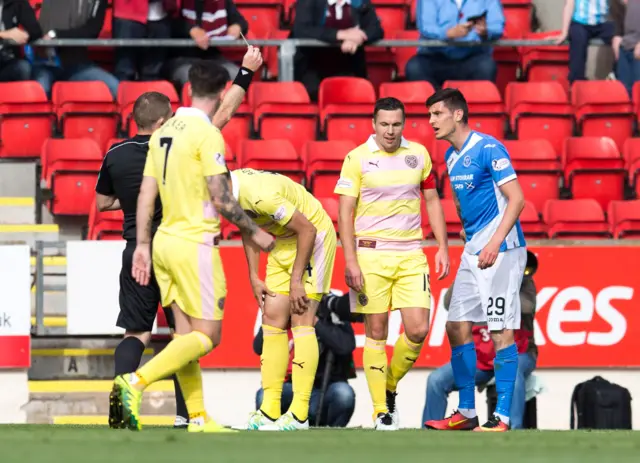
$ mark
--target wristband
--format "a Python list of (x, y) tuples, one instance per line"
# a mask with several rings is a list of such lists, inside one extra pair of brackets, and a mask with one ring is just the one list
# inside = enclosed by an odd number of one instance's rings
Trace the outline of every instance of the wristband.
[(238, 85), (246, 91), (248, 91), (254, 72), (245, 67), (241, 67), (236, 76), (232, 84)]

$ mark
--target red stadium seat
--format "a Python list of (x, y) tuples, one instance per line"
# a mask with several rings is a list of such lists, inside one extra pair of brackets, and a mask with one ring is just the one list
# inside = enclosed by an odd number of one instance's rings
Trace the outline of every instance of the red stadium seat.
[(619, 81), (609, 80), (607, 81), (575, 81), (572, 87), (571, 98), (577, 124), (583, 136), (609, 137), (614, 140), (620, 151), (623, 147), (624, 141), (632, 135), (634, 120), (633, 108), (627, 92), (623, 84)]
[[(533, 46), (531, 47), (519, 47), (521, 58), (522, 79), (529, 82), (538, 82), (557, 81), (567, 92), (569, 88), (568, 75), (569, 46), (551, 46), (537, 47)], [(552, 39), (560, 35), (560, 31), (549, 31), (545, 32), (533, 33), (525, 35), (525, 39), (537, 40)]]
[(603, 209), (606, 209), (610, 201), (623, 199), (626, 172), (624, 168), (624, 162), (613, 140), (605, 137), (569, 137), (565, 142), (565, 148), (562, 155), (562, 160), (564, 167), (565, 187), (571, 190), (573, 199), (589, 198), (597, 200)]
[(521, 38), (530, 33), (531, 29), (531, 11), (533, 6), (531, 0), (502, 0), (503, 9), (505, 18), (505, 28), (504, 37), (516, 39)]
[(510, 115), (511, 130), (516, 134), (518, 139), (538, 139), (543, 138), (550, 141), (556, 153), (561, 153), (565, 139), (573, 134), (573, 111), (569, 103), (566, 93), (560, 84), (556, 82), (527, 82), (525, 83), (510, 83), (507, 87), (505, 97), (506, 108)]
[(306, 169), (306, 183), (307, 189), (313, 193), (315, 197), (332, 197), (345, 157), (349, 152), (357, 147), (356, 142), (349, 140), (336, 140), (334, 141), (310, 141), (306, 143), (303, 149), (302, 159), (305, 163)]
[(408, 16), (410, 12), (408, 2), (405, 0), (372, 0), (375, 12), (379, 19), (386, 36), (390, 36), (393, 32), (406, 29)]
[(174, 86), (170, 82), (166, 81), (138, 82), (124, 81), (119, 84), (117, 102), (119, 107), (122, 124), (122, 130), (126, 132), (131, 136), (135, 135), (137, 128), (132, 116), (133, 105), (139, 96), (146, 92), (155, 91), (162, 93), (169, 98), (174, 111), (180, 106), (180, 102)]
[(508, 84), (517, 80), (520, 67), (520, 56), (516, 47), (501, 47), (497, 46), (493, 48), (493, 58), (497, 66), (496, 85), (502, 95), (504, 96)]
[(310, 103), (310, 99), (304, 86), (299, 82), (256, 82), (249, 89), (248, 102), (253, 111), (254, 121), (254, 127), (262, 139), (289, 139), (296, 150), (300, 154), (305, 143), (310, 140), (315, 140), (316, 136), (319, 112), (317, 106)]
[(106, 84), (101, 81), (92, 81), (88, 82), (55, 82), (52, 89), (52, 102), (58, 118), (59, 129), (65, 138), (93, 138), (104, 151), (108, 148), (107, 142), (116, 135), (118, 129), (119, 117), (116, 105)]
[(457, 88), (463, 93), (468, 104), (469, 110), (469, 124), (472, 129), (495, 137), (499, 139), (504, 138), (505, 126), (507, 117), (500, 92), (494, 83), (489, 81), (445, 81), (442, 88)]
[[(406, 65), (411, 58), (417, 54), (417, 47), (393, 47), (392, 50), (395, 56), (396, 72), (396, 77), (403, 80), (406, 76), (405, 71)], [(403, 31), (399, 31), (394, 34), (393, 38), (397, 40), (408, 40), (415, 41), (420, 39), (420, 33), (416, 30), (407, 30)]]
[(635, 191), (637, 196), (640, 196), (640, 182), (638, 182), (638, 178), (640, 175), (640, 138), (630, 138), (626, 140), (623, 149), (623, 157), (625, 161), (625, 168), (628, 172), (629, 176), (628, 181), (631, 188)]
[(608, 221), (610, 225), (612, 234), (615, 239), (626, 238), (637, 238), (640, 234), (640, 200), (632, 201), (610, 201), (608, 209)]
[(43, 142), (51, 136), (55, 117), (53, 110), (41, 85), (33, 80), (23, 82), (14, 82), (0, 83), (0, 158), (39, 158)]
[(42, 146), (42, 178), (47, 189), (52, 193), (53, 197), (49, 205), (50, 212), (55, 215), (88, 215), (95, 196), (94, 189), (103, 158), (103, 153), (99, 146), (94, 140), (86, 138), (84, 139), (47, 139)]
[(609, 238), (611, 235), (609, 230), (609, 226), (605, 221), (604, 212), (600, 205), (596, 200), (590, 199), (579, 199), (575, 200), (549, 200), (545, 205), (543, 213), (543, 220), (549, 227), (548, 234), (551, 239), (560, 238), (560, 239), (603, 238)]
[(513, 166), (517, 173), (526, 200), (531, 202), (536, 210), (543, 210), (545, 202), (550, 199), (558, 199), (560, 192), (559, 186), (563, 172), (561, 163), (550, 142), (543, 139), (532, 139), (530, 140), (508, 140), (503, 142), (511, 158)]
[[(279, 47), (275, 46), (264, 46), (263, 53), (266, 70), (266, 79), (276, 79), (279, 75), (279, 62), (278, 53)], [(272, 30), (268, 38), (274, 40), (286, 40), (292, 31), (276, 29), (278, 30)]]
[(282, 0), (236, 0), (236, 5), (239, 11), (249, 24), (249, 29), (254, 37), (258, 39), (265, 39), (269, 37), (272, 31), (279, 29), (280, 17), (282, 13)]
[(319, 87), (318, 97), (322, 129), (326, 132), (328, 140), (339, 140), (350, 139), (361, 143), (372, 133), (371, 122), (373, 108), (376, 98), (375, 90), (371, 82), (365, 79), (353, 77), (331, 77), (323, 80)]
[(98, 211), (94, 200), (90, 206), (88, 222), (88, 240), (122, 240), (122, 234), (124, 217), (121, 210), (115, 211), (108, 211), (102, 212)]
[(240, 143), (240, 149), (237, 153), (237, 160), (239, 165), (244, 168), (250, 168), (280, 173), (300, 183), (301, 183), (304, 177), (304, 168), (302, 160), (298, 155), (290, 141), (286, 140), (242, 140)]
[(447, 233), (450, 238), (459, 238), (460, 231), (462, 230), (462, 224), (459, 217), (457, 213), (457, 209), (453, 200), (449, 199), (445, 199), (441, 201), (447, 227)]
[(126, 140), (127, 139), (121, 138), (110, 138), (106, 144), (106, 148), (107, 147), (106, 151), (110, 150), (111, 148), (114, 144), (122, 142)]
[(339, 204), (339, 200), (335, 197), (318, 197), (319, 202), (321, 203), (323, 208), (327, 212), (333, 223), (337, 234), (338, 232), (338, 222)]
[(634, 109), (638, 122), (640, 122), (640, 80), (639, 82), (635, 82), (632, 88), (632, 98)]
[(525, 206), (519, 218), (522, 229), (526, 237), (530, 238), (543, 239), (547, 238), (547, 227), (540, 219), (539, 215), (533, 203), (529, 201), (525, 201)]

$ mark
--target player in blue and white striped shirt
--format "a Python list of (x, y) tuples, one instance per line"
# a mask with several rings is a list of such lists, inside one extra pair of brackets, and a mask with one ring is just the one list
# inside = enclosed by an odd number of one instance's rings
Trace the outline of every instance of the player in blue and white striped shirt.
[[(524, 196), (508, 154), (503, 144), (493, 137), (471, 130), (468, 124), (468, 107), (464, 96), (457, 89), (444, 89), (437, 92), (426, 101), (430, 112), (430, 121), (437, 139), (448, 141), (451, 145), (445, 156), (448, 173), (454, 198), (462, 223), (466, 242), (453, 288), (448, 314), (447, 332), (452, 350), (451, 364), (460, 401), (458, 410), (450, 417), (425, 423), (426, 428), (445, 430), (467, 430), (500, 432), (509, 430), (509, 419), (514, 385), (517, 374), (518, 354), (513, 331), (520, 328), (520, 304), (519, 293), (527, 258), (524, 236), (518, 218), (524, 207)], [(476, 354), (472, 334), (472, 324), (486, 321), (497, 353), (494, 363), (498, 399), (495, 414), (481, 427), (475, 410), (475, 382)]]
[(613, 23), (609, 21), (609, 0), (566, 0), (563, 15), (562, 32), (556, 41), (559, 45), (568, 39), (570, 43), (569, 54), (569, 81), (585, 80), (585, 73), (588, 47), (590, 39), (599, 38), (610, 46), (614, 31)]

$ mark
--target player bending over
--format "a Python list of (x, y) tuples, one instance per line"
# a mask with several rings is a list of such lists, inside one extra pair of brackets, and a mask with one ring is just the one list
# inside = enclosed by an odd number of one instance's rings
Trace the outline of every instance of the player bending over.
[(156, 381), (176, 373), (186, 401), (190, 419), (189, 432), (225, 432), (230, 431), (209, 418), (204, 407), (201, 373), (198, 360), (212, 350), (220, 341), (226, 283), (218, 246), (220, 229), (219, 213), (238, 226), (261, 250), (270, 251), (274, 240), (251, 220), (233, 197), (224, 160), (225, 144), (221, 132), (210, 122), (219, 106), (227, 77), (227, 71), (211, 62), (203, 61), (192, 66), (188, 74), (193, 102), (190, 108), (179, 108), (175, 116), (165, 123), (151, 138), (137, 209), (137, 245), (133, 259), (133, 275), (140, 284), (148, 284), (151, 270), (150, 242), (153, 205), (159, 192), (163, 207), (163, 218), (153, 241), (153, 266), (164, 306), (171, 305), (176, 325), (176, 337), (156, 356), (134, 373), (115, 378), (114, 387), (120, 395), (123, 421), (131, 429), (141, 429), (140, 406), (144, 389)]
[[(283, 175), (250, 169), (241, 169), (231, 172), (234, 196), (248, 215), (269, 232), (277, 237), (275, 246), (268, 259), (265, 282), (259, 280), (258, 271), (260, 248), (244, 233), (243, 243), (247, 259), (253, 292), (263, 312), (262, 321), (264, 340), (261, 358), (261, 372), (264, 395), (261, 408), (251, 414), (246, 429), (291, 431), (309, 429), (308, 410), (319, 358), (318, 344), (314, 328), (317, 308), (324, 294), (329, 293), (336, 251), (336, 235), (332, 221), (319, 202), (301, 185)], [(287, 413), (281, 416), (281, 396), (289, 358), (287, 327), (290, 321), (293, 333), (295, 357), (292, 363), (293, 400)]]
[[(428, 262), (422, 249), (421, 206), (421, 191), (424, 196), (430, 223), (439, 246), (435, 260), (440, 280), (449, 273), (448, 247), (445, 220), (432, 173), (432, 164), (425, 146), (407, 140), (402, 136), (405, 120), (404, 105), (396, 98), (382, 98), (376, 102), (373, 117), (374, 134), (365, 143), (349, 153), (345, 159), (335, 193), (340, 194), (339, 215), (339, 231), (346, 261), (345, 272), (346, 282), (350, 289), (352, 311), (364, 314), (366, 336), (363, 359), (365, 373), (373, 403), (375, 429), (380, 430), (398, 430), (399, 424), (396, 402), (396, 391), (398, 383), (411, 368), (418, 357), (429, 328), (429, 311), (431, 300)], [(400, 310), (405, 331), (395, 345), (390, 365), (387, 359), (388, 309)]]
[[(471, 130), (468, 124), (468, 106), (462, 93), (456, 89), (443, 89), (431, 96), (427, 101), (436, 138), (447, 140), (451, 145), (446, 154), (446, 163), (454, 198), (464, 228), (465, 246), (453, 289), (446, 328), (452, 351), (451, 363), (456, 386), (459, 391), (459, 408), (453, 415), (445, 419), (425, 422), (427, 428), (443, 430), (467, 430), (500, 432), (509, 430), (509, 417), (518, 363), (518, 354), (513, 331), (520, 328), (520, 302), (519, 293), (527, 258), (524, 236), (518, 218), (525, 204), (522, 191), (504, 145), (493, 137)], [(498, 399), (495, 414), (480, 427), (475, 408), (474, 380), (476, 369), (476, 354), (472, 333), (473, 322), (487, 322), (496, 351), (494, 366)]]

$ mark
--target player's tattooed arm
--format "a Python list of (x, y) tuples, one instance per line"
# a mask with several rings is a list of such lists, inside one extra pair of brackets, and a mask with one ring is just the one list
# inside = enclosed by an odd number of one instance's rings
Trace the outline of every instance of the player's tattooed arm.
[(137, 203), (136, 220), (136, 236), (138, 244), (149, 244), (151, 241), (152, 225), (152, 221), (155, 205), (156, 198), (158, 194), (158, 185), (155, 177), (145, 176), (143, 178)]
[(218, 212), (230, 222), (238, 226), (241, 232), (250, 236), (256, 233), (258, 226), (244, 211), (234, 197), (229, 184), (229, 178), (228, 173), (205, 177), (206, 182), (212, 201)]

